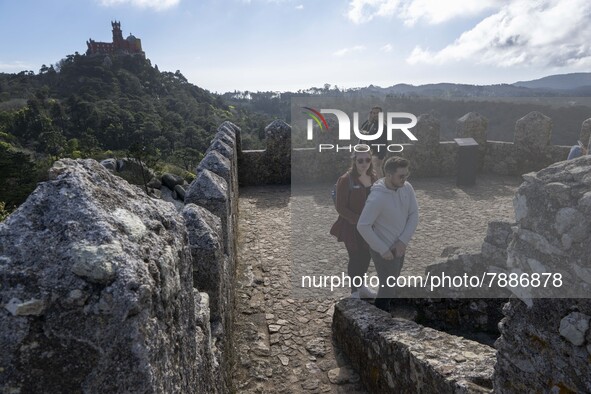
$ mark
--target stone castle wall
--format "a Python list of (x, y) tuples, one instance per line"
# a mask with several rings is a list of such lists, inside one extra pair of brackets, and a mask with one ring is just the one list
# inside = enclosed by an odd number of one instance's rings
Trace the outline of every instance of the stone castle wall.
[(224, 122), (220, 126), (203, 159), (196, 168), (197, 176), (187, 189), (184, 200), (185, 206), (182, 212), (186, 222), (193, 265), (193, 283), (194, 287), (208, 294), (210, 302), (210, 317), (212, 336), (215, 342), (217, 358), (215, 364), (217, 381), (207, 391), (226, 393), (232, 390), (231, 366), (232, 362), (232, 341), (234, 301), (234, 285), (235, 281), (238, 219), (238, 160), (240, 149), (240, 128), (229, 122)]
[[(209, 321), (203, 322), (202, 316), (208, 314), (207, 296), (194, 289), (192, 282), (192, 266), (186, 230), (182, 219), (172, 205), (146, 196), (142, 191), (110, 173), (96, 161), (63, 159), (55, 163), (50, 174), (50, 180), (39, 185), (24, 203), (0, 225), (0, 275), (2, 286), (0, 290), (0, 345), (3, 350), (0, 355), (0, 392), (119, 392), (123, 391), (166, 392), (184, 391), (212, 381)], [(201, 375), (205, 375), (205, 383), (198, 381)]]
[(333, 335), (370, 392), (381, 393), (487, 393), (492, 391), (492, 377), (495, 358), (495, 352), (491, 347), (426, 327), (406, 319), (394, 319), (387, 313), (376, 308), (370, 307), (363, 300), (345, 299), (336, 304), (332, 325)]
[(292, 151), (291, 146), (291, 128), (287, 123), (277, 120), (270, 124), (265, 128), (266, 142), (266, 150), (241, 151), (238, 165), (240, 185), (243, 186), (277, 184), (290, 184)]
[[(551, 146), (552, 120), (539, 112), (531, 112), (516, 122), (513, 142), (487, 141), (488, 120), (473, 111), (458, 119), (456, 133), (457, 138), (474, 138), (478, 145), (478, 172), (518, 176), (524, 173), (538, 170), (556, 162), (566, 160), (570, 146)], [(289, 134), (291, 130), (290, 126), (280, 121), (274, 121), (266, 130), (268, 148), (266, 150), (242, 152), (239, 167), (241, 185), (258, 185), (278, 183), (296, 183), (329, 182), (335, 181), (350, 165), (350, 153), (346, 151), (335, 152), (329, 151), (318, 153), (316, 148), (292, 148)], [(413, 144), (403, 144), (404, 150), (399, 155), (408, 158), (411, 162), (413, 177), (454, 176), (457, 170), (458, 145), (453, 141), (440, 141), (440, 121), (431, 115), (426, 114), (418, 116), (418, 123), (412, 130), (419, 140)], [(587, 141), (591, 132), (591, 118), (583, 123), (581, 131), (581, 141)]]
[(195, 392), (222, 393), (231, 392), (231, 341), (238, 204), (237, 152), (240, 147), (239, 129), (227, 121), (221, 125), (206, 155), (197, 169), (198, 176), (187, 190), (181, 212), (174, 205), (146, 195), (144, 191), (114, 175), (94, 160), (59, 160), (50, 171), (50, 180), (39, 185), (24, 203), (0, 225), (0, 348), (0, 392)]
[[(591, 392), (591, 331), (590, 327), (591, 313), (591, 257), (591, 155), (573, 160), (554, 164), (538, 172), (524, 175), (525, 182), (519, 187), (514, 200), (517, 225), (514, 229), (507, 251), (507, 268), (513, 272), (561, 273), (562, 277), (554, 298), (532, 298), (533, 288), (522, 290), (504, 306), (503, 312), (505, 316), (499, 325), (501, 336), (497, 343), (497, 362), (495, 366), (494, 385), (498, 393), (529, 392)], [(574, 293), (578, 298), (561, 298)]]

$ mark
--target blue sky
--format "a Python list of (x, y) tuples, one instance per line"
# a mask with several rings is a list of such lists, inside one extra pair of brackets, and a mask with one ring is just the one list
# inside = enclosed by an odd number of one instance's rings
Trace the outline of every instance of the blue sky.
[(111, 20), (120, 20), (124, 38), (130, 33), (141, 39), (147, 57), (163, 71), (180, 71), (193, 83), (214, 92), (240, 90), (295, 90), (328, 84), (349, 88), (370, 85), (389, 86), (399, 83), (418, 84), (444, 82), (480, 84), (507, 83), (561, 73), (591, 71), (591, 3), (587, 0), (324, 0), (54, 0), (50, 1), (0, 0), (0, 72), (38, 71), (42, 64), (54, 64), (68, 54), (86, 52), (86, 39), (111, 42)]

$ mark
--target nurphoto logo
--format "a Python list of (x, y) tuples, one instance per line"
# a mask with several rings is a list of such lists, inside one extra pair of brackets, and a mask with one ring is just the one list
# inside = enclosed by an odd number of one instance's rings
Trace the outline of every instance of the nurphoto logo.
[[(318, 151), (347, 150), (350, 152), (360, 149), (367, 149), (367, 144), (375, 151), (379, 152), (381, 149), (385, 149), (389, 152), (397, 153), (403, 151), (403, 145), (397, 144), (371, 143), (372, 141), (383, 140), (382, 136), (385, 130), (387, 141), (393, 141), (394, 130), (400, 130), (412, 141), (418, 140), (414, 134), (409, 130), (417, 124), (417, 119), (414, 114), (403, 112), (387, 112), (385, 116), (387, 121), (384, 124), (384, 112), (380, 111), (377, 115), (375, 122), (376, 128), (369, 133), (359, 126), (359, 112), (353, 112), (353, 129), (354, 136), (364, 147), (357, 148), (358, 144), (340, 145), (322, 143), (318, 145)], [(311, 107), (302, 107), (310, 118), (307, 121), (307, 140), (313, 140), (313, 135), (314, 123), (317, 124), (321, 131), (329, 132), (330, 128), (328, 122), (323, 114), (331, 114), (337, 117), (338, 125), (338, 141), (351, 141), (351, 122), (349, 117), (344, 111), (336, 109), (320, 109), (319, 111)], [(406, 121), (403, 123), (400, 122), (401, 119)]]

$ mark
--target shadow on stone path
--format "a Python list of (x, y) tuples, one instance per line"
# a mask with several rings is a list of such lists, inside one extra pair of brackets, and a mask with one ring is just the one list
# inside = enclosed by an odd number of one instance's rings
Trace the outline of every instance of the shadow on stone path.
[[(330, 198), (331, 185), (326, 184), (291, 190), (289, 186), (273, 186), (244, 188), (240, 190), (240, 209), (238, 246), (237, 287), (234, 342), (236, 346), (234, 380), (238, 392), (259, 393), (366, 393), (357, 374), (349, 369), (348, 362), (333, 345), (331, 327), (334, 303), (348, 294), (349, 289), (340, 289), (336, 292), (325, 291), (319, 295), (315, 293), (313, 297), (297, 288), (303, 268), (293, 260), (304, 260), (312, 266), (326, 263), (328, 255), (341, 270), (346, 267), (346, 252), (343, 245), (336, 242), (327, 232), (337, 216)], [(513, 220), (512, 197), (521, 180), (514, 177), (480, 176), (476, 187), (457, 188), (453, 178), (438, 178), (410, 180), (416, 190), (420, 208), (420, 223), (414, 238), (407, 251), (407, 259), (403, 273), (423, 273), (426, 266), (436, 261), (444, 247), (451, 245), (476, 245), (484, 239), (488, 222), (492, 220)], [(292, 235), (297, 248), (292, 257)]]
[(241, 189), (240, 204), (237, 288), (235, 324), (236, 363), (234, 375), (237, 392), (260, 393), (365, 393), (357, 374), (347, 369), (347, 362), (333, 348), (331, 328), (333, 309), (335, 299), (291, 299), (291, 240), (290, 236), (291, 216), (289, 207), (290, 189), (287, 185), (277, 187), (251, 188)]

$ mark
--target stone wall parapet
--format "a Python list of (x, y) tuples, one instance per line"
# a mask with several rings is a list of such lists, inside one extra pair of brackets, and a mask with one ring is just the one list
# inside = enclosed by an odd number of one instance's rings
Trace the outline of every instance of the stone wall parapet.
[(193, 264), (193, 286), (208, 295), (210, 308), (211, 339), (216, 348), (213, 371), (215, 384), (207, 389), (213, 392), (229, 392), (233, 391), (231, 374), (232, 356), (232, 334), (234, 323), (234, 285), (235, 281), (238, 219), (238, 169), (240, 146), (240, 128), (228, 121), (220, 125), (205, 156), (197, 166), (195, 180), (188, 186), (184, 201), (183, 215), (186, 221)]
[(284, 122), (276, 119), (265, 128), (266, 142), (267, 145), (265, 150), (250, 150), (240, 152), (240, 158), (238, 166), (240, 185), (244, 186), (272, 184), (290, 184), (292, 158), (291, 133), (291, 126)]
[[(478, 161), (476, 165), (479, 173), (520, 176), (525, 173), (539, 170), (556, 162), (566, 160), (571, 146), (558, 146), (550, 144), (552, 133), (552, 120), (539, 112), (531, 112), (515, 122), (514, 142), (491, 141), (487, 139), (488, 120), (484, 116), (472, 111), (458, 119), (456, 133), (457, 138), (474, 138), (478, 145)], [(241, 186), (252, 185), (327, 182), (335, 181), (350, 165), (351, 151), (324, 151), (319, 153), (317, 148), (308, 148), (292, 147), (289, 137), (290, 126), (280, 121), (275, 121), (268, 126), (267, 150), (246, 151), (240, 152), (239, 177)], [(453, 141), (439, 141), (440, 122), (433, 114), (423, 114), (417, 117), (418, 123), (412, 130), (419, 140), (414, 143), (404, 143), (402, 152), (387, 154), (402, 156), (410, 160), (413, 176), (424, 177), (453, 176), (457, 173), (458, 145)], [(587, 143), (591, 134), (591, 118), (583, 122), (580, 134), (583, 142)]]
[(492, 378), (496, 352), (491, 347), (419, 325), (412, 321), (392, 317), (387, 313), (376, 308), (370, 307), (362, 300), (346, 299), (336, 303), (333, 318), (333, 335), (370, 392), (383, 393), (483, 393), (492, 392)]
[[(226, 121), (219, 128), (204, 158), (196, 169), (197, 176), (187, 189), (181, 188), (176, 193), (186, 201), (172, 205), (125, 181), (94, 160), (59, 160), (50, 170), (50, 180), (40, 184), (21, 207), (0, 224), (0, 344), (3, 350), (0, 356), (0, 392), (197, 392), (220, 393), (233, 392), (231, 372), (238, 199), (238, 152), (240, 148), (240, 128)], [(183, 180), (168, 173), (162, 180), (177, 190)]]
[(217, 385), (214, 370), (214, 354), (209, 316), (208, 295), (193, 287), (193, 268), (185, 222), (172, 204), (150, 197), (141, 189), (112, 174), (95, 160), (61, 159), (51, 168), (49, 181), (40, 184), (24, 203), (0, 225), (0, 347), (1, 392), (178, 392), (204, 391)]

